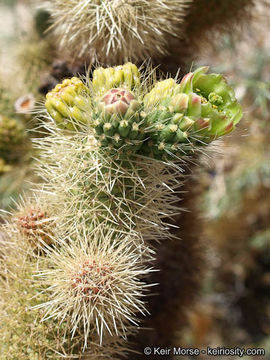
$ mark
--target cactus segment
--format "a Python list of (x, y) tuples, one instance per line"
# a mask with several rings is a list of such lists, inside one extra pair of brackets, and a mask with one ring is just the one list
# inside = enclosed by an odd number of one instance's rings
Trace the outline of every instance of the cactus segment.
[[(49, 255), (49, 264), (52, 270), (48, 272), (41, 273), (41, 284), (49, 285), (47, 291), (55, 299), (53, 304), (45, 303), (36, 306), (36, 308), (50, 308), (53, 313), (57, 313), (59, 318), (70, 319), (73, 325), (72, 332), (76, 332), (79, 322), (84, 331), (84, 340), (87, 345), (91, 339), (91, 334), (95, 331), (99, 334), (108, 335), (126, 336), (129, 322), (137, 324), (135, 314), (139, 312), (144, 314), (146, 310), (138, 294), (146, 293), (146, 285), (141, 281), (141, 277), (149, 272), (141, 262), (140, 254), (135, 250), (131, 250), (130, 246), (116, 245), (121, 241), (125, 241), (122, 237), (117, 240), (115, 236), (111, 236), (108, 242), (103, 241), (102, 247), (98, 247), (98, 242), (92, 237), (92, 245), (78, 247), (77, 244), (63, 245), (61, 249)], [(51, 283), (55, 284), (54, 289), (49, 287)], [(103, 236), (97, 232), (100, 238)], [(82, 245), (85, 239), (81, 239)], [(102, 335), (101, 336), (100, 342), (102, 344)]]
[[(179, 215), (179, 189), (183, 180), (182, 163), (186, 164), (185, 155), (189, 155), (216, 138), (233, 130), (241, 115), (241, 109), (234, 97), (234, 93), (219, 74), (206, 75), (206, 66), (188, 74), (179, 83), (172, 79), (152, 83), (147, 87), (149, 76), (141, 80), (136, 66), (129, 63), (120, 67), (96, 70), (92, 82), (88, 80), (86, 85), (78, 78), (66, 79), (47, 95), (45, 104), (51, 121), (45, 125), (52, 132), (49, 136), (33, 140), (40, 151), (40, 160), (36, 166), (38, 174), (45, 182), (35, 191), (28, 207), (26, 200), (12, 223), (7, 223), (4, 228), (10, 240), (5, 243), (3, 261), (0, 255), (0, 263), (2, 280), (0, 284), (7, 298), (12, 294), (15, 281), (19, 284), (28, 306), (29, 301), (37, 298), (37, 302), (31, 301), (30, 320), (34, 330), (40, 326), (40, 319), (46, 326), (61, 324), (64, 334), (58, 332), (56, 341), (52, 340), (52, 345), (58, 345), (60, 339), (65, 358), (73, 357), (68, 341), (78, 344), (78, 358), (101, 358), (102, 352), (111, 346), (104, 339), (119, 337), (125, 339), (133, 326), (138, 327), (139, 316), (147, 313), (144, 298), (152, 284), (147, 277), (154, 270), (150, 267), (155, 257), (154, 241), (176, 238), (172, 219)], [(24, 314), (28, 315), (17, 300), (12, 305), (16, 312), (22, 308)], [(96, 353), (93, 340), (100, 345), (100, 353)], [(39, 343), (39, 332), (34, 332), (35, 344)], [(38, 349), (33, 345), (33, 356), (39, 356)], [(27, 297), (27, 287), (35, 292)], [(113, 359), (114, 355), (108, 353), (107, 359)], [(33, 320), (32, 316), (34, 309), (37, 313)], [(5, 315), (5, 324), (10, 320)], [(53, 349), (45, 343), (43, 347)], [(22, 278), (23, 265), (26, 269)], [(9, 317), (13, 312), (8, 308)], [(75, 334), (81, 334), (80, 340)]]

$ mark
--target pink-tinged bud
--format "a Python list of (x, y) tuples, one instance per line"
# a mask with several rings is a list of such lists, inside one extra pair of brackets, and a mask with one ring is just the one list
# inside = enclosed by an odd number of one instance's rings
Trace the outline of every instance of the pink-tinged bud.
[(201, 97), (195, 94), (192, 94), (190, 98), (191, 102), (191, 105), (194, 105), (201, 104)]
[(170, 107), (172, 108), (172, 111), (177, 112), (184, 112), (188, 107), (188, 101), (189, 99), (187, 94), (186, 94), (180, 93), (182, 94), (178, 94), (173, 97), (170, 103)]
[(102, 97), (101, 102), (105, 103), (105, 111), (111, 115), (116, 113), (123, 116), (126, 113), (130, 106), (133, 101), (137, 102), (135, 96), (129, 91), (121, 88), (117, 89), (113, 88), (115, 89), (111, 89)]
[(187, 114), (189, 116), (195, 116), (197, 117), (201, 115), (201, 97), (198, 95), (194, 93), (191, 93), (189, 99), (189, 106)]
[(192, 82), (194, 74), (190, 72), (191, 73), (186, 74), (183, 78), (180, 83), (180, 87), (179, 90), (184, 93), (187, 93), (192, 92), (193, 89)]
[(200, 118), (196, 121), (196, 125), (198, 126), (195, 126), (199, 129), (203, 129), (207, 128), (210, 124), (210, 119), (206, 118)]
[(231, 122), (226, 126), (225, 130), (225, 134), (226, 134), (230, 133), (233, 129), (234, 128), (234, 124), (233, 121)]

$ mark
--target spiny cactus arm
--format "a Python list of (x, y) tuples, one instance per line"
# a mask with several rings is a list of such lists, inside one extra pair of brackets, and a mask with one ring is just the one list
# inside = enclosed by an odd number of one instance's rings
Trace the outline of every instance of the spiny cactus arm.
[(40, 157), (40, 164), (38, 172), (45, 182), (44, 189), (46, 198), (46, 193), (53, 193), (54, 197), (50, 201), (56, 213), (59, 206), (59, 202), (63, 203), (59, 224), (63, 223), (63, 232), (87, 228), (89, 232), (102, 225), (106, 227), (113, 228), (115, 232), (123, 232), (130, 233), (135, 227), (137, 235), (132, 239), (138, 246), (142, 241), (142, 232), (144, 238), (161, 240), (165, 235), (169, 236), (170, 227), (166, 218), (172, 218), (180, 209), (172, 203), (173, 194), (179, 186), (182, 176), (178, 169), (174, 169), (168, 174), (166, 165), (155, 160), (137, 155), (128, 159), (125, 153), (121, 155), (122, 159), (118, 159), (116, 154), (108, 154), (107, 150), (97, 146), (93, 135), (75, 134), (70, 136), (54, 133), (51, 137), (41, 140), (37, 139), (37, 146), (43, 150)]
[[(57, 211), (51, 205), (53, 202), (53, 196), (50, 195), (42, 196), (38, 193), (33, 192), (33, 194), (24, 197), (20, 197), (20, 201), (16, 203), (16, 210), (13, 211), (11, 220), (7, 222), (7, 229), (10, 223), (14, 225), (10, 228), (15, 237), (20, 237), (22, 243), (28, 244), (33, 250), (33, 251), (40, 250), (44, 247), (47, 247), (54, 243), (55, 235), (55, 230), (58, 218)], [(10, 233), (10, 230), (5, 229), (6, 233)]]
[[(98, 226), (101, 222), (120, 224), (126, 231), (142, 227), (159, 238), (168, 226), (164, 221), (165, 217), (171, 217), (178, 212), (171, 202), (171, 191), (175, 191), (181, 181), (176, 171), (171, 178), (166, 171), (166, 161), (174, 165), (185, 161), (189, 155), (201, 149), (214, 139), (232, 131), (242, 115), (241, 107), (235, 99), (233, 91), (220, 75), (211, 74), (207, 75), (208, 67), (203, 67), (186, 75), (179, 84), (172, 78), (152, 84), (152, 90), (145, 93), (144, 81), (140, 82), (139, 73), (135, 66), (129, 63), (125, 65), (112, 68), (95, 70), (94, 77), (95, 85), (88, 84), (88, 89), (74, 96), (92, 105), (84, 114), (88, 120), (86, 126), (73, 114), (72, 119), (66, 118), (67, 124), (71, 121), (82, 125), (70, 132), (70, 137), (64, 136), (57, 127), (52, 130), (53, 135), (37, 145), (45, 151), (43, 166), (39, 170), (47, 184), (48, 191), (59, 191), (56, 197), (65, 198), (70, 212), (69, 224), (75, 223), (77, 209), (92, 222), (92, 227)], [(154, 202), (163, 206), (164, 211), (158, 216), (153, 206)], [(61, 92), (57, 94), (60, 105), (66, 106), (65, 96)], [(55, 91), (47, 96), (46, 105), (50, 113), (50, 100)], [(150, 224), (158, 224), (155, 229), (163, 229), (157, 232)], [(171, 186), (166, 190), (163, 183)]]

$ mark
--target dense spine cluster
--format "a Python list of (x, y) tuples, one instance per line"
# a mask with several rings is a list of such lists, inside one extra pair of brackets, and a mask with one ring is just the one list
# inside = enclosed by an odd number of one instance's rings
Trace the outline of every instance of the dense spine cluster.
[[(119, 345), (131, 333), (137, 328), (139, 314), (148, 314), (144, 297), (154, 284), (148, 284), (147, 278), (152, 271), (151, 262), (155, 257), (155, 241), (174, 237), (170, 230), (174, 225), (172, 220), (181, 211), (177, 205), (183, 177), (182, 167), (190, 154), (215, 139), (230, 132), (241, 118), (241, 109), (235, 99), (233, 91), (221, 76), (214, 74), (206, 75), (207, 68), (201, 68), (185, 76), (179, 84), (174, 78), (155, 83), (151, 80), (145, 81), (134, 64), (128, 63), (122, 66), (107, 69), (99, 68), (94, 71), (92, 80), (83, 81), (76, 78), (65, 80), (46, 96), (47, 121), (44, 125), (50, 132), (49, 136), (37, 140), (37, 146), (42, 150), (37, 171), (44, 181), (43, 186), (35, 191), (36, 207), (31, 206), (5, 227), (6, 233), (10, 238), (11, 248), (4, 256), (11, 264), (15, 248), (22, 241), (16, 255), (31, 274), (29, 281), (35, 284), (37, 293), (42, 295), (29, 311), (37, 313), (37, 324), (41, 320), (44, 327), (53, 322), (62, 324), (64, 344), (62, 348), (55, 343), (55, 351), (84, 357), (90, 359), (114, 358), (116, 348), (120, 355)], [(35, 249), (32, 245), (33, 237), (40, 238)], [(76, 343), (75, 347), (70, 346), (70, 337)]]

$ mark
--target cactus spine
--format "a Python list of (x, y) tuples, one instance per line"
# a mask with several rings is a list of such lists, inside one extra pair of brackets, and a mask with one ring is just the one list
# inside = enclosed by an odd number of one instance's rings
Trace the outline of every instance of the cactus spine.
[[(150, 285), (144, 281), (152, 270), (150, 263), (155, 257), (155, 241), (175, 237), (169, 230), (173, 225), (171, 219), (180, 213), (177, 194), (183, 178), (181, 167), (192, 154), (215, 139), (230, 132), (241, 118), (241, 109), (235, 99), (233, 91), (219, 74), (206, 75), (207, 68), (201, 68), (186, 75), (180, 83), (173, 79), (147, 83), (134, 65), (129, 63), (119, 67), (95, 70), (92, 81), (83, 82), (78, 79), (65, 80), (47, 95), (45, 104), (50, 121), (46, 125), (51, 135), (36, 142), (42, 151), (38, 172), (44, 179), (43, 188), (35, 191), (35, 196), (40, 204), (47, 204), (54, 220), (47, 231), (52, 242), (40, 241), (41, 253), (31, 248), (25, 256), (24, 248), (30, 245), (19, 233), (29, 219), (29, 215), (18, 223), (6, 225), (6, 234), (13, 233), (11, 244), (23, 242), (17, 251), (22, 261), (29, 265), (33, 280), (42, 297), (33, 308), (43, 313), (36, 318), (42, 318), (47, 327), (50, 321), (61, 322), (65, 332), (63, 336), (68, 345), (70, 338), (76, 337), (77, 349), (67, 348), (71, 355), (73, 351), (84, 352), (86, 358), (93, 359), (96, 349), (92, 342), (97, 341), (103, 352), (109, 337), (123, 339), (138, 326), (138, 315), (148, 313), (144, 298)], [(11, 260), (14, 255), (12, 249), (6, 256)], [(42, 236), (38, 230), (35, 236)]]

